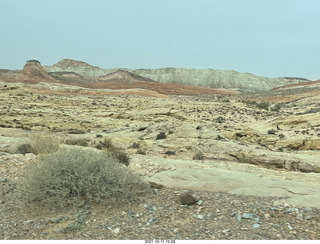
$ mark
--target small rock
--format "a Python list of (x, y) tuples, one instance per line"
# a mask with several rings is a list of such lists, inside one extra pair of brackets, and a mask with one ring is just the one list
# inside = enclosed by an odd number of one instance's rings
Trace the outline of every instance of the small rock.
[(237, 220), (241, 221), (242, 219), (242, 217), (241, 216), (237, 216)]
[(8, 177), (2, 177), (2, 182), (4, 183), (8, 181), (7, 178)]
[(158, 183), (149, 181), (150, 188), (151, 187), (156, 189), (160, 189), (163, 188), (163, 185)]
[(116, 228), (113, 230), (112, 229), (113, 234), (118, 235), (119, 234), (121, 229), (118, 227)]
[(204, 215), (199, 214), (198, 216), (197, 214), (197, 218), (202, 220), (203, 218), (204, 220)]
[(293, 230), (293, 228), (288, 222), (287, 225), (289, 230)]
[(307, 213), (312, 211), (312, 208), (306, 207), (303, 209), (304, 213)]
[(202, 200), (198, 200), (200, 201), (197, 201), (197, 205), (201, 206), (199, 205), (201, 205), (203, 201)]
[(222, 231), (225, 235), (229, 234), (227, 233), (230, 232), (230, 229), (226, 229)]
[(232, 217), (233, 217), (237, 214), (234, 212), (233, 212), (229, 215)]
[(257, 216), (257, 218), (254, 218), (254, 223), (257, 224), (258, 224), (260, 220)]
[(34, 222), (32, 221), (34, 220), (27, 220), (22, 223), (25, 225), (26, 225)]
[(304, 220), (303, 216), (304, 215), (300, 213), (295, 217), (299, 220)]
[(252, 219), (253, 217), (253, 215), (251, 214), (244, 213), (242, 216), (242, 218), (247, 219)]
[(190, 205), (194, 204), (199, 201), (199, 197), (195, 195), (192, 191), (187, 191), (183, 193), (180, 196), (180, 204), (185, 205)]
[(58, 228), (54, 231), (58, 233), (63, 233), (63, 228)]
[(306, 220), (308, 220), (312, 219), (312, 216), (311, 215), (307, 215), (306, 218)]
[(290, 213), (294, 210), (292, 208), (288, 208), (287, 210), (286, 208), (284, 212), (286, 213)]
[(258, 228), (260, 225), (256, 223), (255, 224), (254, 223), (252, 227), (254, 228)]
[(264, 217), (267, 219), (271, 217), (270, 214), (264, 214)]

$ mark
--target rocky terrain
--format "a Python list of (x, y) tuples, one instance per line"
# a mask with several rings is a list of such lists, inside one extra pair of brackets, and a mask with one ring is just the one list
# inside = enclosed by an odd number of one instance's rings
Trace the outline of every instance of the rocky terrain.
[[(25, 72), (5, 72), (5, 82), (0, 82), (0, 197), (0, 239), (160, 239), (164, 240), (189, 239), (287, 239), (319, 239), (320, 219), (320, 160), (319, 90), (317, 86), (307, 86), (287, 87), (262, 93), (236, 94), (223, 89), (225, 95), (215, 93), (190, 96), (165, 93), (151, 89), (135, 88), (102, 89), (71, 85), (61, 81), (61, 77), (85, 78), (84, 74), (66, 73), (54, 76), (46, 72), (33, 60), (30, 65), (37, 68), (39, 72), (31, 72), (27, 66)], [(44, 133), (60, 138), (62, 148), (84, 146), (92, 151), (107, 138), (118, 148), (124, 151), (130, 158), (129, 168), (143, 177), (150, 187), (147, 197), (131, 204), (101, 206), (88, 202), (80, 202), (76, 208), (59, 210), (21, 206), (14, 197), (15, 186), (24, 172), (25, 167), (42, 155), (18, 151), (19, 146), (29, 141), (31, 136), (39, 133)], [(144, 77), (124, 70), (100, 77), (101, 81), (109, 81), (129, 84), (137, 81), (160, 84), (150, 80), (140, 80)], [(70, 63), (75, 67), (91, 67), (85, 63)], [(67, 140), (86, 142), (81, 144), (69, 145)], [(69, 67), (69, 63), (62, 62), (56, 66)], [(18, 75), (22, 81), (13, 80)]]

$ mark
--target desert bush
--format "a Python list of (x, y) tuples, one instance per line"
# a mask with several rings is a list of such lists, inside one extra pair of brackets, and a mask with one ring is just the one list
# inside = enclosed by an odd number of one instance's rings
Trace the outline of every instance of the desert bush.
[(113, 143), (112, 145), (112, 140), (109, 138), (105, 137), (103, 141), (99, 141), (99, 142), (96, 146), (97, 149), (101, 150), (103, 149), (114, 148)]
[(131, 148), (135, 148), (136, 149), (140, 147), (140, 144), (136, 142), (134, 142), (131, 146)]
[(82, 138), (79, 138), (75, 139), (68, 139), (64, 142), (68, 145), (76, 145), (86, 147), (88, 146), (88, 143), (86, 139)]
[(259, 102), (261, 103), (257, 103), (256, 106), (258, 109), (263, 109), (268, 110), (269, 108), (269, 103), (265, 102)]
[(279, 112), (281, 109), (282, 105), (279, 103), (277, 104), (271, 108), (271, 111)]
[(200, 151), (198, 151), (194, 154), (193, 159), (194, 160), (203, 160), (204, 158), (204, 154)]
[(128, 168), (123, 166), (111, 155), (101, 151), (95, 151), (91, 149), (76, 148), (70, 149), (63, 149), (51, 154), (43, 155), (27, 166), (24, 175), (18, 184), (16, 193), (19, 199), (24, 203), (29, 203), (43, 205), (57, 206), (61, 207), (71, 204), (75, 204), (83, 200), (90, 202), (100, 203), (129, 202), (137, 200), (140, 195), (144, 193), (147, 189), (140, 176), (136, 175)]
[(22, 144), (17, 146), (17, 153), (22, 154), (26, 155), (24, 154), (28, 153), (34, 153), (34, 150), (31, 144), (29, 143), (24, 143)]
[(269, 129), (267, 133), (270, 134), (275, 134), (277, 132), (273, 129), (270, 129), (270, 131)]
[(17, 147), (17, 152), (20, 153), (24, 154), (28, 153), (32, 153), (36, 155), (41, 154), (46, 154), (58, 151), (60, 144), (60, 139), (57, 137), (51, 134), (44, 134), (36, 133), (38, 134), (33, 134), (29, 136), (28, 142), (22, 144), (18, 146)]
[(128, 155), (124, 152), (117, 148), (112, 144), (112, 140), (109, 138), (105, 138), (104, 141), (101, 142), (101, 140), (96, 146), (97, 149), (102, 150), (107, 150), (107, 153), (114, 157), (115, 158), (121, 163), (127, 166), (129, 165), (130, 159)]
[(141, 149), (138, 149), (136, 153), (138, 154), (145, 155), (146, 155), (146, 151)]
[(166, 137), (166, 136), (165, 132), (161, 132), (157, 135), (156, 140), (165, 139)]
[(247, 105), (255, 105), (258, 103), (254, 100), (244, 100), (241, 102)]

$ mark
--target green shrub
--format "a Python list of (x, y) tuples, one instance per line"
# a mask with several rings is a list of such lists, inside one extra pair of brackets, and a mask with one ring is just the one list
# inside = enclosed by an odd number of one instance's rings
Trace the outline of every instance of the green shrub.
[(166, 137), (166, 136), (165, 132), (161, 132), (157, 135), (156, 140), (165, 139)]
[(17, 186), (17, 197), (24, 203), (29, 203), (42, 205), (59, 206), (59, 207), (66, 206), (70, 203), (75, 204), (83, 200), (90, 202), (101, 203), (128, 202), (137, 200), (140, 195), (146, 191), (146, 187), (140, 176), (136, 175), (128, 168), (121, 165), (114, 157), (104, 152), (81, 148), (73, 148), (71, 149), (62, 149), (54, 153), (41, 156), (27, 166), (23, 176)]
[(86, 147), (88, 146), (88, 143), (86, 139), (82, 138), (77, 138), (79, 139), (67, 139), (66, 142), (67, 145), (76, 145)]
[(263, 109), (268, 110), (269, 108), (269, 103), (265, 102), (261, 102), (257, 104), (256, 103), (256, 107), (259, 109)]
[(204, 159), (204, 155), (201, 151), (197, 151), (193, 157), (193, 160), (203, 160)]

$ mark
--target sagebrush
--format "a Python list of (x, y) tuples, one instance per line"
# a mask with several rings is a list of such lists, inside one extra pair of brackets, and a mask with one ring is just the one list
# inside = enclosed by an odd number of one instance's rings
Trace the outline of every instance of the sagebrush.
[(17, 146), (17, 152), (22, 154), (31, 153), (36, 154), (34, 155), (42, 154), (46, 154), (58, 151), (58, 150), (60, 146), (60, 139), (57, 137), (51, 134), (37, 133), (29, 135), (28, 142), (26, 142)]
[(55, 153), (43, 155), (26, 167), (25, 175), (19, 182), (17, 188), (17, 194), (23, 203), (32, 203), (42, 205), (63, 206), (83, 200), (99, 203), (130, 202), (136, 200), (146, 191), (147, 187), (140, 176), (132, 172), (130, 168), (126, 167), (119, 163), (117, 159), (104, 152), (83, 148), (74, 148), (72, 149), (61, 149)]

